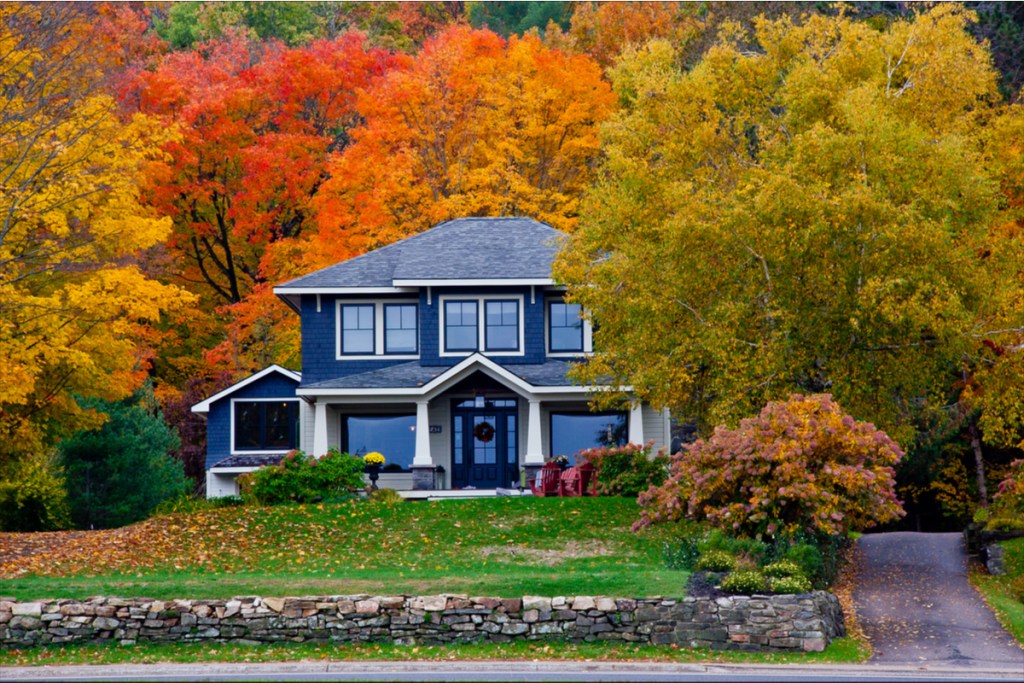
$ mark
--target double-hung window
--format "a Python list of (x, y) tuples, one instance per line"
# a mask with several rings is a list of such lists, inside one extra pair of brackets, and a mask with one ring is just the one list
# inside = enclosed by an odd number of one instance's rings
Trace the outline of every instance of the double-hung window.
[(415, 301), (399, 300), (395, 301), (339, 301), (337, 305), (337, 352), (339, 360), (352, 359), (368, 359), (384, 356), (395, 358), (415, 358), (419, 352), (419, 306)]
[(450, 300), (445, 302), (444, 310), (445, 316), (445, 351), (474, 351), (478, 349), (478, 317), (476, 300)]
[(442, 298), (442, 332), (443, 336), (442, 355), (461, 355), (467, 352), (480, 351), (498, 354), (523, 355), (522, 316), (523, 301), (521, 297), (490, 297), (456, 298)]
[(288, 451), (298, 447), (298, 402), (293, 400), (253, 401), (237, 400), (232, 402), (233, 408), (233, 450), (237, 452), (254, 451)]
[(342, 355), (371, 355), (375, 353), (375, 306), (371, 304), (342, 304), (340, 308), (341, 316), (341, 337), (340, 350)]
[(549, 336), (549, 348), (551, 353), (571, 353), (584, 351), (584, 334), (581, 304), (550, 301), (548, 312)]
[(485, 305), (486, 315), (485, 344), (485, 351), (519, 351), (519, 312), (518, 300), (486, 300)]
[(384, 304), (384, 354), (417, 354), (417, 306), (413, 304)]

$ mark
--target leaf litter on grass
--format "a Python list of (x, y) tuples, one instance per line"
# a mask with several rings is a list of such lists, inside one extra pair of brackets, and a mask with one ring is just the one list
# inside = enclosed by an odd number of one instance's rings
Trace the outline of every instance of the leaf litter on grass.
[[(472, 574), (493, 554), (487, 548), (514, 548), (523, 563), (544, 566), (566, 560), (617, 555), (624, 561), (649, 561), (659, 543), (642, 543), (628, 529), (636, 514), (635, 501), (619, 499), (533, 500), (483, 499), (437, 503), (411, 503), (389, 507), (359, 501), (299, 506), (226, 508), (160, 516), (124, 528), (85, 532), (60, 532), (44, 535), (0, 534), (0, 578), (11, 579), (25, 576), (58, 577), (135, 576), (159, 573), (247, 573), (309, 574), (380, 570), (416, 572), (430, 570)], [(581, 524), (580, 519), (602, 518), (602, 525)]]

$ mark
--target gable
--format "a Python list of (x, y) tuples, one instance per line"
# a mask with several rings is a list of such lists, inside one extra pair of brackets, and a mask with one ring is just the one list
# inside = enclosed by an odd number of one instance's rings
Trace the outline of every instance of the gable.
[(191, 411), (195, 413), (208, 413), (214, 404), (228, 398), (294, 398), (296, 389), (301, 381), (301, 374), (276, 365), (271, 366), (236, 383), (207, 399), (192, 406)]

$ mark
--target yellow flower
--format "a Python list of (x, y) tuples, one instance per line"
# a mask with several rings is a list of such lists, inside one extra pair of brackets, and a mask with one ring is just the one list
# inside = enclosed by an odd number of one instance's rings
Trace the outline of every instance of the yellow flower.
[(373, 451), (375, 452), (370, 452), (363, 456), (364, 463), (367, 465), (382, 465), (385, 461), (385, 456), (379, 452)]

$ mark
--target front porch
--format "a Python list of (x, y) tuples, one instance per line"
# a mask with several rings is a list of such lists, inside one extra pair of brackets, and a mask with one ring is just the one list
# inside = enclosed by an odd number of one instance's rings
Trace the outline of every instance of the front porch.
[(480, 497), (493, 494), (499, 488), (513, 490), (526, 483), (552, 455), (572, 456), (581, 448), (654, 439), (657, 448), (668, 441), (668, 415), (635, 402), (628, 411), (589, 412), (587, 389), (562, 382), (546, 385), (532, 382), (478, 354), (450, 368), (418, 387), (365, 388), (300, 387), (299, 394), (313, 403), (313, 420), (307, 437), (312, 453), (320, 454), (332, 447), (358, 456), (376, 450), (388, 458), (377, 485), (402, 491), (410, 498), (431, 498), (434, 492), (451, 492), (444, 497)]

